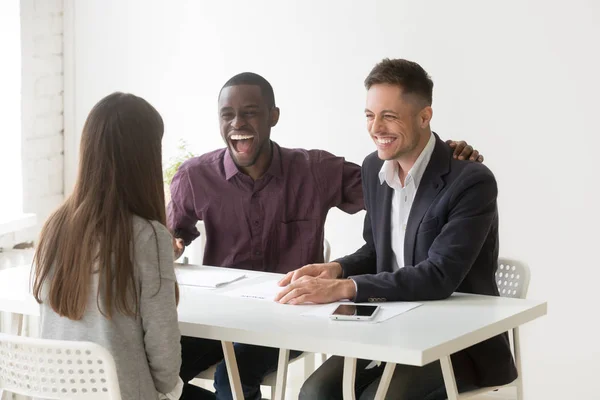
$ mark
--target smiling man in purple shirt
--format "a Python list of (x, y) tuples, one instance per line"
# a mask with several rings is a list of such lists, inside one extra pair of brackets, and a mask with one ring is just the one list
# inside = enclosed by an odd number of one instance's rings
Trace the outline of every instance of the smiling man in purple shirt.
[[(172, 199), (168, 212), (168, 223), (175, 236), (175, 253), (178, 258), (183, 252), (184, 248), (200, 235), (195, 226), (199, 220), (204, 221), (207, 236), (203, 264), (208, 265), (285, 273), (307, 264), (323, 262), (324, 225), (328, 211), (335, 206), (352, 215), (364, 208), (360, 166), (321, 150), (288, 149), (281, 147), (270, 139), (271, 128), (277, 124), (280, 115), (271, 85), (261, 76), (251, 73), (242, 73), (231, 78), (223, 87), (218, 95), (220, 132), (228, 147), (189, 160), (180, 167), (171, 184)], [(213, 394), (187, 383), (202, 371), (223, 359), (220, 341), (183, 337), (181, 378), (186, 382), (182, 399), (213, 398)], [(245, 399), (261, 399), (260, 384), (265, 376), (276, 370), (278, 349), (235, 343), (235, 350)], [(215, 375), (216, 399), (231, 399), (231, 393), (225, 364), (220, 362)], [(484, 158), (464, 142), (452, 142), (456, 156), (480, 161)], [(291, 352), (290, 357), (297, 357), (300, 352)]]
[(221, 134), (227, 145), (227, 149), (218, 150), (190, 160), (180, 167), (171, 185), (172, 201), (169, 210), (169, 221), (176, 237), (186, 246), (199, 235), (195, 226), (198, 220), (204, 220), (207, 239), (203, 264), (273, 272), (287, 273), (310, 260), (323, 260), (324, 223), (329, 209), (336, 207), (352, 214), (364, 209), (359, 166), (322, 150), (285, 149), (270, 140), (270, 129), (278, 123), (279, 110), (275, 105), (271, 89), (244, 83), (250, 75), (242, 75), (226, 85), (219, 96), (219, 115)]

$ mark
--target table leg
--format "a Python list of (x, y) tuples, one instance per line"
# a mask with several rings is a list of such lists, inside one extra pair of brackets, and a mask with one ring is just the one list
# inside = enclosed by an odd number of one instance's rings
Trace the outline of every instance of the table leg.
[(290, 349), (280, 349), (279, 354), (276, 382), (274, 399), (279, 400), (284, 400), (286, 387), (288, 369), (289, 357)]
[(523, 400), (523, 373), (521, 361), (520, 344), (519, 327), (513, 328), (513, 334), (514, 356), (516, 364), (518, 375), (516, 383), (517, 393), (517, 400)]
[(384, 371), (380, 380), (380, 383), (377, 390), (374, 400), (384, 400), (388, 390), (396, 365), (395, 363), (391, 363), (387, 362), (385, 366)]
[(24, 318), (23, 314), (13, 313), (11, 315), (10, 334), (20, 336), (22, 335), (23, 323)]
[(225, 359), (229, 379), (231, 387), (233, 400), (244, 400), (240, 377), (237, 363), (235, 355), (233, 343), (223, 341), (222, 344), (224, 356), (224, 361)]
[(445, 385), (447, 394), (447, 400), (459, 400), (459, 395), (456, 382), (451, 360), (450, 356), (447, 356), (440, 359), (441, 366)]
[(356, 373), (357, 359), (355, 358), (345, 357), (344, 360), (343, 383), (343, 400), (355, 400), (355, 385)]
[(308, 377), (317, 369), (315, 355), (314, 353), (305, 353), (304, 358), (304, 380), (308, 379)]

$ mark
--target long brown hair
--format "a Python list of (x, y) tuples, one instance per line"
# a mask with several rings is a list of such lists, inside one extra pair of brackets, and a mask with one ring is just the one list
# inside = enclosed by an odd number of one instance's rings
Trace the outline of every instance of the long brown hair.
[(93, 272), (99, 273), (98, 301), (100, 292), (104, 294), (104, 304), (98, 306), (103, 315), (110, 319), (115, 310), (129, 316), (137, 315), (139, 308), (132, 252), (133, 230), (132, 215), (166, 224), (166, 217), (162, 168), (161, 142), (164, 129), (162, 118), (153, 106), (143, 99), (130, 94), (113, 93), (96, 104), (86, 120), (81, 137), (79, 172), (73, 192), (46, 222), (41, 232), (34, 259), (35, 272), (33, 293), (37, 301), (41, 303), (44, 283), (49, 285), (47, 301), (56, 313), (74, 320), (82, 319), (85, 311)]

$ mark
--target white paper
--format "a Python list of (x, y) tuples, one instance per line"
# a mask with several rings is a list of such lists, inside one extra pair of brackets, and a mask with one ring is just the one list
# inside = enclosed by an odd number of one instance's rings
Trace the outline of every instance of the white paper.
[(246, 275), (235, 270), (223, 268), (202, 268), (181, 266), (175, 269), (177, 280), (180, 285), (210, 288), (216, 289), (246, 277)]
[[(372, 323), (380, 323), (402, 314), (420, 306), (422, 303), (406, 302), (388, 302), (380, 304), (380, 309), (373, 319), (368, 321), (354, 321), (358, 323), (363, 323), (367, 322)], [(305, 316), (324, 318), (330, 318), (330, 316), (341, 302), (335, 303), (313, 308), (307, 312), (300, 315)], [(367, 303), (363, 305), (375, 305), (372, 303)], [(352, 321), (335, 321), (338, 322), (354, 322)]]
[(257, 283), (252, 285), (244, 285), (227, 291), (221, 294), (234, 297), (241, 297), (253, 299), (274, 301), (276, 295), (284, 289), (278, 285), (277, 281), (269, 280), (269, 281)]

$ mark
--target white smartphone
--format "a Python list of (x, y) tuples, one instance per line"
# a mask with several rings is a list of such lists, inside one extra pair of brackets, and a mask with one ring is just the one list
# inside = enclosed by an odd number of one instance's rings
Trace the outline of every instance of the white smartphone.
[(380, 309), (380, 306), (372, 305), (363, 305), (345, 304), (341, 304), (336, 308), (330, 316), (330, 318), (334, 320), (357, 321), (365, 321), (372, 320)]

